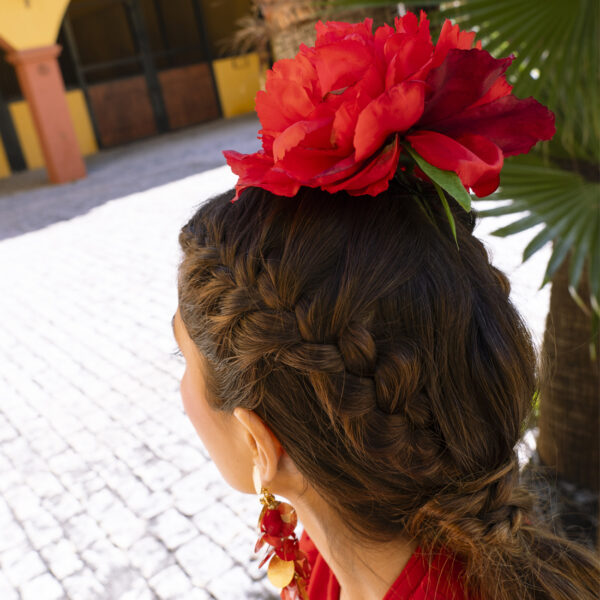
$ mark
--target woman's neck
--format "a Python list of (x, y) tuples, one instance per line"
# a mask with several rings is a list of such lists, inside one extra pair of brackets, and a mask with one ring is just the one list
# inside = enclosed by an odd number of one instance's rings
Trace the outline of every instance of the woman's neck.
[(335, 575), (341, 588), (340, 600), (382, 600), (412, 555), (418, 544), (416, 541), (395, 540), (387, 543), (365, 543), (355, 539), (347, 530), (338, 515), (312, 490), (293, 500), (299, 518), (321, 555)]

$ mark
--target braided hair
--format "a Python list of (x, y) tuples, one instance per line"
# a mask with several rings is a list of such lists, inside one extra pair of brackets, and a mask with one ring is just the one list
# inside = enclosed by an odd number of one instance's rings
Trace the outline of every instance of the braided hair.
[(510, 286), (505, 276), (491, 265), (482, 243), (472, 235), (475, 218), (452, 204), (460, 250), (456, 247), (434, 191), (425, 186), (419, 202), (393, 180), (388, 191), (371, 198), (326, 193), (303, 187), (294, 199), (279, 197), (259, 188), (250, 188), (234, 203), (231, 191), (203, 205), (179, 233), (183, 252), (178, 285), (180, 314), (188, 332), (205, 359), (209, 403), (216, 409), (231, 412), (238, 406), (253, 410), (268, 424), (305, 478), (344, 516), (351, 530), (366, 539), (387, 541), (401, 535), (412, 536), (430, 554), (443, 545), (464, 561), (467, 590), (485, 599), (592, 599), (599, 571), (590, 552), (547, 531), (533, 513), (533, 496), (519, 485), (515, 446), (531, 411), (536, 382), (536, 355), (529, 333), (509, 299)]

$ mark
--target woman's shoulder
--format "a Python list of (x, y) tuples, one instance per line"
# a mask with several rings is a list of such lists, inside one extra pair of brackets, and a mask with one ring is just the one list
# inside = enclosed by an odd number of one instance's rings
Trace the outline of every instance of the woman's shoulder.
[[(389, 590), (383, 600), (462, 600), (466, 598), (461, 580), (464, 565), (450, 553), (441, 549), (426, 556), (419, 547), (417, 548), (395, 582)], [(335, 576), (319, 553), (317, 548), (307, 534), (303, 533), (300, 542), (301, 549), (307, 556), (312, 568), (312, 572), (308, 589), (309, 600), (339, 600), (340, 588)]]

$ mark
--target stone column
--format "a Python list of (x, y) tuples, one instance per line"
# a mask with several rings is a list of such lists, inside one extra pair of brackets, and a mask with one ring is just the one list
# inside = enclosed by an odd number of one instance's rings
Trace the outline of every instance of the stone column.
[(62, 49), (59, 44), (23, 50), (13, 50), (6, 53), (6, 59), (14, 65), (22, 92), (29, 105), (45, 159), (49, 180), (53, 183), (63, 183), (86, 177), (86, 170), (67, 105), (64, 83), (57, 59)]

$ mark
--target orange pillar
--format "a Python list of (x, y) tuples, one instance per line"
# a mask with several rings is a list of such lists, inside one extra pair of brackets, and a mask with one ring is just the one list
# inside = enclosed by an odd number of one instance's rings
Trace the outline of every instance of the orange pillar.
[(22, 92), (29, 105), (39, 138), (44, 156), (49, 179), (54, 183), (63, 183), (86, 177), (86, 170), (68, 109), (63, 81), (57, 58), (62, 49), (59, 44), (23, 50), (12, 50), (6, 54), (6, 59), (14, 65)]

